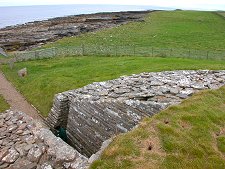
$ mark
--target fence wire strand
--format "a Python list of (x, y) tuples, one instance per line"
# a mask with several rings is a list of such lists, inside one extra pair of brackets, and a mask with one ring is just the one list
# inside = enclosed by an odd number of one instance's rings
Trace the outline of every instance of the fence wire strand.
[(129, 46), (109, 46), (89, 45), (85, 45), (83, 44), (79, 46), (72, 46), (56, 48), (55, 47), (51, 48), (43, 49), (39, 50), (31, 51), (18, 52), (14, 54), (14, 61), (24, 61), (41, 59), (58, 57), (63, 56), (119, 56), (138, 56), (159, 57), (168, 57), (185, 58), (198, 59), (221, 60), (225, 60), (225, 51), (217, 51), (197, 50), (183, 49), (165, 48), (161, 48), (146, 46), (131, 45)]

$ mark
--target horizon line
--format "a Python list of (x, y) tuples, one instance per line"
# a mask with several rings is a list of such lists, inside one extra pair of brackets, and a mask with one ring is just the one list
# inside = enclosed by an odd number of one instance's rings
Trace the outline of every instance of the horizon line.
[[(143, 5), (145, 4), (137, 5), (133, 4), (129, 5), (123, 4), (99, 4), (101, 3), (97, 4), (87, 4), (83, 3), (85, 4), (77, 3), (78, 4), (73, 3), (75, 4), (36, 4), (30, 5), (32, 4), (26, 5), (27, 4), (21, 5), (7, 5), (1, 6), (0, 4), (0, 7), (24, 7), (41, 6), (60, 6), (77, 5), (94, 5), (92, 6), (98, 5), (115, 6), (132, 6), (136, 7), (134, 6), (145, 7), (151, 7), (160, 8), (156, 10), (165, 10), (167, 9), (174, 10), (178, 9), (183, 10), (189, 10), (206, 11), (225, 11), (225, 9), (206, 9), (197, 7), (189, 8), (181, 7), (171, 6), (169, 7), (165, 6), (149, 5)], [(150, 8), (149, 10), (151, 10)]]

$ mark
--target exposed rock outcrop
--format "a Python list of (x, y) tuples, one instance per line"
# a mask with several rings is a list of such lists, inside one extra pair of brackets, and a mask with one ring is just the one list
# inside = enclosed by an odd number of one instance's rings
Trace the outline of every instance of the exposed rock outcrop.
[(78, 35), (82, 33), (94, 31), (104, 28), (109, 28), (114, 27), (118, 25), (124, 24), (131, 21), (143, 21), (143, 17), (151, 11), (138, 11), (134, 12), (121, 12), (103, 13), (82, 15), (63, 17), (56, 18), (43, 21), (38, 21), (16, 26), (8, 27), (0, 29), (0, 47), (7, 51), (24, 50), (36, 47), (44, 44), (48, 42), (52, 42), (65, 37), (74, 36)]
[(62, 126), (67, 129), (68, 137), (72, 146), (82, 154), (89, 157), (98, 151), (104, 141), (119, 133), (123, 133), (128, 131), (135, 127), (143, 117), (151, 116), (157, 113), (171, 105), (174, 105), (179, 103), (190, 96), (194, 93), (206, 89), (216, 89), (225, 84), (225, 71), (216, 71), (202, 70), (200, 71), (187, 70), (183, 71), (169, 71), (153, 73), (142, 73), (137, 75), (135, 74), (131, 76), (123, 76), (117, 79), (104, 82), (96, 82), (79, 89), (69, 91), (56, 95), (52, 109), (47, 120), (51, 127), (52, 128), (59, 126)]

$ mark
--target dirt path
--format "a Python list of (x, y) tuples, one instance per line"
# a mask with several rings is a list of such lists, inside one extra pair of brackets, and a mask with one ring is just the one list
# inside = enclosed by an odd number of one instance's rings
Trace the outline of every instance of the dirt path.
[(0, 94), (3, 96), (10, 106), (12, 110), (16, 110), (21, 111), (32, 117), (33, 119), (41, 122), (42, 124), (43, 122), (43, 120), (36, 109), (26, 101), (26, 100), (16, 89), (5, 77), (3, 73), (0, 70)]

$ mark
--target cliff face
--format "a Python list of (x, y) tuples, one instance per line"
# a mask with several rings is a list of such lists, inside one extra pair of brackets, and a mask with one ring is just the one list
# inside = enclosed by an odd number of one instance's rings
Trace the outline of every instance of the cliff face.
[(106, 13), (102, 13), (82, 15), (63, 17), (56, 18), (43, 21), (36, 21), (21, 25), (8, 27), (0, 29), (0, 47), (7, 51), (25, 50), (39, 46), (44, 44), (48, 42), (52, 42), (65, 37), (74, 36), (78, 35), (82, 33), (94, 31), (104, 28), (109, 28), (114, 27), (118, 25), (124, 24), (131, 21), (143, 21), (143, 17), (150, 11), (141, 11), (139, 12), (124, 12)]

